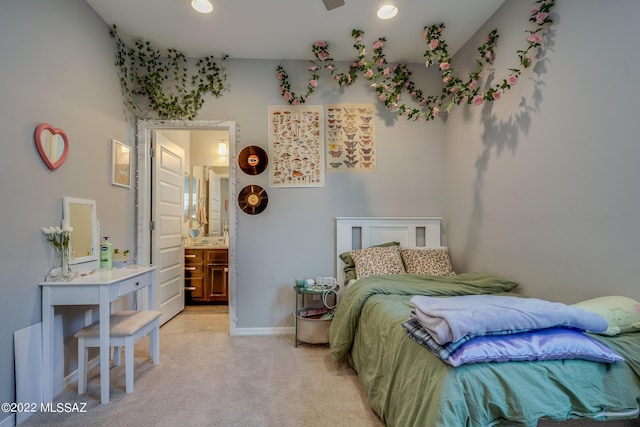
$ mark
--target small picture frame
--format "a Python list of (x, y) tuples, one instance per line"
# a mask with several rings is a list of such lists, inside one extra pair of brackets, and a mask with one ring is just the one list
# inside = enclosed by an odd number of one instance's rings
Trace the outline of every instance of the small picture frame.
[(130, 188), (131, 186), (131, 147), (130, 147), (115, 139), (112, 139), (112, 184), (115, 185)]

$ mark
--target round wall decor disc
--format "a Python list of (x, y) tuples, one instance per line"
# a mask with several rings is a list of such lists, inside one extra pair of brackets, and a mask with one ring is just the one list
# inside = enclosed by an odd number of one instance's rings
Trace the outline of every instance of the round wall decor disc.
[(255, 146), (249, 146), (240, 151), (238, 158), (238, 163), (240, 168), (246, 173), (250, 175), (257, 175), (266, 170), (268, 163), (268, 157), (265, 151), (261, 147)]
[(243, 212), (253, 215), (261, 213), (266, 207), (268, 203), (268, 196), (265, 190), (261, 187), (257, 185), (250, 185), (243, 188), (238, 195), (238, 202), (239, 206)]

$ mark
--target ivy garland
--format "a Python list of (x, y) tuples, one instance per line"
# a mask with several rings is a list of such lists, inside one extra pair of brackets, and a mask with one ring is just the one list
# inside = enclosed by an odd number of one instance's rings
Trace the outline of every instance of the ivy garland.
[[(306, 93), (298, 96), (292, 91), (288, 75), (282, 65), (277, 66), (277, 77), (280, 82), (281, 94), (289, 104), (298, 105), (308, 101), (318, 84), (319, 76), (318, 71), (322, 68), (327, 69), (340, 86), (348, 86), (354, 83), (359, 75), (363, 75), (377, 92), (377, 98), (390, 110), (414, 120), (432, 120), (439, 116), (441, 111), (450, 112), (453, 107), (463, 102), (476, 106), (480, 105), (484, 102), (498, 100), (504, 92), (516, 84), (521, 73), (521, 68), (510, 68), (508, 77), (482, 92), (478, 81), (482, 78), (485, 64), (492, 65), (495, 57), (494, 49), (499, 36), (496, 30), (491, 31), (477, 50), (480, 56), (475, 71), (471, 72), (466, 80), (461, 79), (451, 66), (451, 58), (447, 50), (447, 46), (442, 37), (445, 25), (442, 24), (424, 28), (424, 37), (428, 45), (424, 55), (426, 68), (438, 62), (444, 85), (439, 95), (425, 96), (411, 79), (411, 72), (405, 64), (397, 64), (390, 67), (383, 52), (386, 38), (379, 38), (372, 45), (373, 54), (370, 61), (366, 57), (366, 49), (362, 42), (364, 31), (354, 29), (351, 34), (355, 41), (354, 47), (358, 52), (357, 60), (351, 64), (348, 71), (344, 73), (338, 71), (330, 54), (328, 42), (320, 40), (315, 42), (311, 48), (315, 58), (309, 68), (310, 77)], [(529, 20), (535, 24), (535, 29), (527, 31), (527, 49), (515, 51), (523, 68), (528, 68), (533, 64), (528, 52), (542, 45), (542, 35), (547, 27), (554, 21), (549, 17), (556, 0), (537, 0), (531, 10)], [(400, 103), (403, 90), (407, 92), (421, 108), (412, 108)]]
[[(226, 82), (225, 68), (218, 64), (214, 56), (208, 56), (197, 60), (195, 64), (197, 72), (188, 78), (188, 62), (184, 54), (175, 49), (167, 49), (167, 57), (162, 57), (160, 51), (152, 48), (149, 41), (135, 40), (133, 48), (129, 48), (118, 35), (115, 24), (110, 31), (111, 36), (117, 40), (116, 65), (119, 69), (119, 76), (122, 89), (127, 99), (127, 103), (133, 111), (142, 109), (136, 100), (141, 96), (145, 98), (150, 108), (155, 111), (160, 119), (195, 119), (204, 102), (204, 94), (211, 93), (217, 98), (221, 96)], [(225, 60), (229, 55), (223, 55), (221, 61)]]

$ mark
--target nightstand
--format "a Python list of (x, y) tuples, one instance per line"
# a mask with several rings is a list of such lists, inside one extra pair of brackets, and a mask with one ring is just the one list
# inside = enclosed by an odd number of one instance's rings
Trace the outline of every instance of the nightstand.
[(330, 307), (337, 305), (337, 295), (336, 293), (339, 289), (339, 285), (332, 289), (318, 286), (304, 287), (293, 286), (296, 293), (296, 299), (294, 317), (295, 341), (295, 347), (297, 347), (299, 340), (311, 344), (325, 344), (329, 342), (328, 336), (331, 319), (324, 319), (304, 318), (300, 317), (300, 312), (304, 310), (316, 310), (316, 308), (305, 308), (305, 296), (318, 296), (324, 301), (326, 299)]

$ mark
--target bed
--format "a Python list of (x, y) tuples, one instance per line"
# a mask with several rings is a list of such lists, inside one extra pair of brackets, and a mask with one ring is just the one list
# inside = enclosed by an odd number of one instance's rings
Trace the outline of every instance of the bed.
[[(345, 271), (343, 262), (339, 259), (335, 273), (344, 286), (330, 329), (330, 351), (335, 362), (345, 357), (357, 372), (372, 408), (388, 426), (476, 426), (512, 425), (537, 426), (540, 420), (555, 420), (588, 419), (597, 421), (632, 420), (630, 425), (637, 423), (640, 398), (640, 332), (630, 332), (612, 336), (588, 334), (591, 338), (625, 359), (621, 362), (601, 363), (582, 359), (469, 363), (454, 367), (446, 363), (433, 352), (409, 337), (404, 325), (415, 306), (411, 300), (417, 295), (441, 297), (450, 296), (486, 295), (516, 297), (513, 291), (517, 285), (504, 278), (476, 273), (436, 276), (416, 274), (375, 274), (355, 280)], [(440, 218), (336, 218), (336, 254), (397, 241), (401, 247), (440, 247)]]

